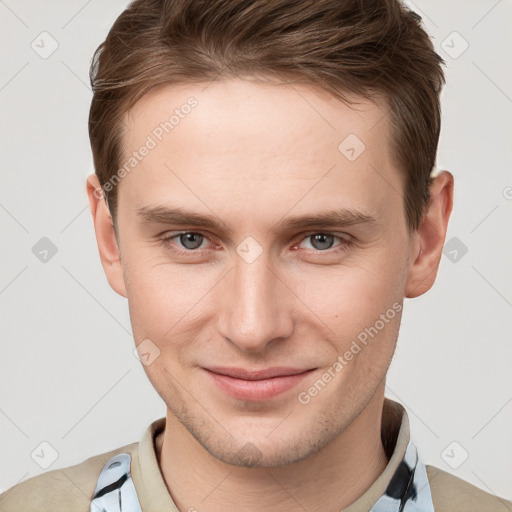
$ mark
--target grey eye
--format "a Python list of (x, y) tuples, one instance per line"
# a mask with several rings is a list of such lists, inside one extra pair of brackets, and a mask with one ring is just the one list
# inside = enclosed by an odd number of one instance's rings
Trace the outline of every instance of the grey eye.
[(326, 234), (319, 233), (319, 234), (312, 235), (308, 238), (311, 240), (311, 245), (316, 249), (321, 250), (330, 249), (333, 245), (334, 240), (335, 236), (334, 235)]
[(182, 245), (187, 249), (191, 250), (196, 249), (201, 246), (205, 236), (195, 233), (184, 233), (179, 235), (179, 240)]

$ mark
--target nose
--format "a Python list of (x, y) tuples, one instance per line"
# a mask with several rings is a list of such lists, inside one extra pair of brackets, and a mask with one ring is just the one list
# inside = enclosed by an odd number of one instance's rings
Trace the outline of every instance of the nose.
[(268, 349), (268, 345), (289, 338), (294, 328), (291, 303), (293, 295), (276, 271), (270, 265), (269, 259), (264, 252), (256, 260), (250, 263), (236, 255), (233, 269), (227, 274), (218, 292), (223, 296), (220, 300), (219, 325), (220, 334), (244, 352), (261, 353)]

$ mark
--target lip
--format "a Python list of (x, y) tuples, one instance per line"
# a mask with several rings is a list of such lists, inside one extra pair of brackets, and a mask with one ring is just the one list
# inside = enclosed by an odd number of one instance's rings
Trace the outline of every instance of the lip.
[(211, 367), (209, 368), (203, 368), (218, 387), (224, 392), (237, 399), (248, 401), (264, 401), (269, 400), (293, 388), (311, 373), (315, 369), (303, 369), (284, 367), (276, 367), (255, 371), (251, 371), (241, 368)]

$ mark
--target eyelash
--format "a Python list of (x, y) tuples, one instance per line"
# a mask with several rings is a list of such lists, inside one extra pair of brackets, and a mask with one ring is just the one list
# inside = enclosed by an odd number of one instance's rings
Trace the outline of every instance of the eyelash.
[[(304, 234), (303, 234), (299, 242), (294, 244), (294, 246), (298, 245), (303, 241), (315, 235), (324, 235), (333, 236), (341, 242), (333, 248), (323, 250), (307, 250), (319, 255), (322, 254), (330, 254), (330, 255), (343, 253), (348, 249), (352, 241), (346, 234), (342, 235), (323, 231), (316, 231)], [(160, 237), (161, 244), (170, 249), (176, 254), (180, 256), (184, 256), (199, 255), (207, 249), (177, 249), (175, 245), (171, 243), (172, 240), (186, 234), (192, 234), (201, 236), (205, 239), (208, 239), (207, 235), (200, 232), (192, 231), (182, 231), (169, 234), (169, 232)]]

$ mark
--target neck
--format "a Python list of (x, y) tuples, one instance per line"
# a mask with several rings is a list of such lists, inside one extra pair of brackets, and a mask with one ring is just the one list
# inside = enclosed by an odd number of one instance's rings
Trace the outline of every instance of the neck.
[(248, 468), (229, 465), (215, 458), (205, 450), (168, 410), (166, 420), (166, 428), (157, 438), (155, 444), (158, 461), (169, 492), (180, 511), (207, 509), (212, 512), (223, 512), (240, 511), (242, 504), (245, 511), (306, 510), (341, 510), (353, 503), (367, 490), (383, 471), (388, 461), (381, 440), (381, 421), (384, 395), (378, 392), (354, 421), (330, 444), (306, 459), (292, 465), (276, 468)]

